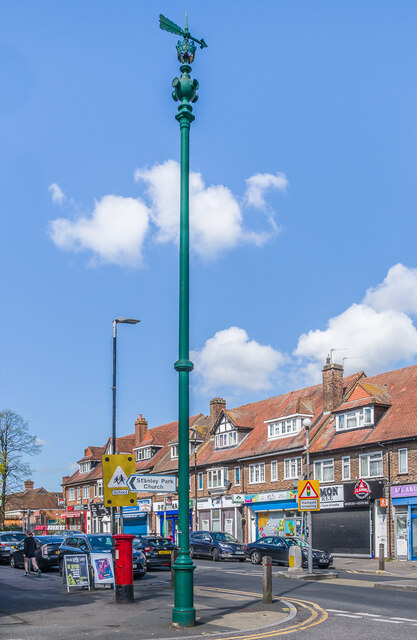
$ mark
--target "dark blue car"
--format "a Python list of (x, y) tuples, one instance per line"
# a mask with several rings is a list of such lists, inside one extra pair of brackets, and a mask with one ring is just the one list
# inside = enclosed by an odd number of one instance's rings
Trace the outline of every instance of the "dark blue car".
[(212, 558), (213, 562), (222, 559), (235, 559), (241, 562), (245, 562), (245, 545), (239, 543), (235, 537), (228, 533), (223, 532), (195, 531), (190, 534), (190, 554), (191, 558), (200, 556)]

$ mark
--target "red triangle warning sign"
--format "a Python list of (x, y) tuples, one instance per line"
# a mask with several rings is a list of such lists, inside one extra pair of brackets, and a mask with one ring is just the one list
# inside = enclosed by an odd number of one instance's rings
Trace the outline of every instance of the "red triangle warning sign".
[(318, 494), (313, 486), (310, 481), (307, 481), (304, 487), (299, 496), (299, 499), (319, 498)]

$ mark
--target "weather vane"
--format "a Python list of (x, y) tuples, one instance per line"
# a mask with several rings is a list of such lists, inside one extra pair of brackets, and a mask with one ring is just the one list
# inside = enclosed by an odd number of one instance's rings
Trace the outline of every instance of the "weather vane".
[(186, 11), (185, 24), (185, 29), (183, 29), (173, 22), (161, 14), (159, 17), (160, 23), (160, 28), (169, 32), (182, 36), (185, 39), (182, 41), (178, 41), (176, 48), (177, 48), (178, 58), (181, 63), (186, 63), (191, 64), (194, 60), (196, 48), (195, 42), (199, 44), (201, 49), (208, 46), (205, 42), (203, 38), (199, 39), (196, 38), (191, 35), (188, 28), (188, 16)]

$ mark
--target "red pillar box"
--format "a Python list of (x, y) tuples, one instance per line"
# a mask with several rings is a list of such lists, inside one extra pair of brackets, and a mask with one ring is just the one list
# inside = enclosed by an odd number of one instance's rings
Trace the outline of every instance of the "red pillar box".
[(117, 534), (112, 536), (114, 541), (115, 579), (115, 599), (116, 603), (130, 603), (134, 601), (133, 582), (133, 540), (135, 536), (131, 534)]

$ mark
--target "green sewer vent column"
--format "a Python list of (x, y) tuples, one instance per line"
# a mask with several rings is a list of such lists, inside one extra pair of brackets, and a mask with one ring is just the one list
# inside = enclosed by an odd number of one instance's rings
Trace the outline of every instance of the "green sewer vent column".
[(193, 366), (189, 359), (189, 138), (191, 122), (195, 119), (190, 105), (198, 100), (198, 81), (190, 77), (191, 67), (196, 51), (195, 41), (203, 48), (207, 46), (203, 39), (198, 40), (189, 34), (187, 16), (184, 30), (160, 14), (160, 28), (183, 37), (176, 46), (182, 76), (173, 80), (173, 99), (180, 102), (176, 118), (180, 125), (181, 143), (180, 233), (179, 298), (179, 358), (174, 366), (179, 375), (178, 459), (178, 553), (173, 567), (175, 572), (174, 606), (172, 616), (173, 623), (183, 628), (195, 625), (196, 612), (194, 607), (193, 578), (194, 566), (190, 557), (189, 546), (190, 515), (189, 510), (189, 374)]

